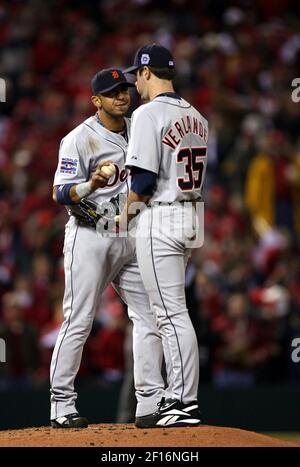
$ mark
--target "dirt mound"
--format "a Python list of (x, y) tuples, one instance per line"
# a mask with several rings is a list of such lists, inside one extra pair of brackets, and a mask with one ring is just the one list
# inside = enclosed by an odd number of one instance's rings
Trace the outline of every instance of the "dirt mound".
[(64, 430), (45, 427), (4, 431), (0, 432), (0, 447), (62, 447), (66, 446), (81, 447), (176, 447), (266, 447), (284, 447), (299, 446), (299, 442), (285, 441), (252, 432), (239, 429), (231, 428), (208, 426), (176, 428), (139, 429), (131, 424), (107, 424), (103, 425), (91, 425), (86, 429), (70, 429)]

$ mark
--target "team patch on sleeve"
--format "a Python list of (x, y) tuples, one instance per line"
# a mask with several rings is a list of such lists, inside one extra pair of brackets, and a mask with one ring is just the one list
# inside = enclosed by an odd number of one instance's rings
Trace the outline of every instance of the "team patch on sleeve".
[(60, 168), (59, 172), (63, 174), (76, 175), (78, 170), (78, 164), (79, 160), (76, 158), (66, 157), (62, 157), (61, 160), (60, 164)]

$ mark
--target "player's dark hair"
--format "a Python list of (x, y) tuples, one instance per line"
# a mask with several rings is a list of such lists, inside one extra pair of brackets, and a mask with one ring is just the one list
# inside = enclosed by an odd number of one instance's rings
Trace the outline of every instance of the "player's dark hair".
[(168, 80), (172, 81), (175, 77), (175, 69), (165, 68), (163, 68), (149, 67), (150, 71), (156, 76), (160, 79)]

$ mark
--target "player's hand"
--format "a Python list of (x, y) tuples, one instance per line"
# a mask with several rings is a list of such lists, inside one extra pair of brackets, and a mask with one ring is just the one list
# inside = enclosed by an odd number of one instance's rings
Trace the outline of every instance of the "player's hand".
[(110, 176), (101, 172), (101, 168), (106, 165), (107, 166), (114, 162), (110, 161), (112, 160), (105, 160), (107, 161), (103, 161), (98, 164), (94, 173), (91, 178), (92, 187), (93, 191), (97, 189), (97, 188), (101, 188), (107, 185)]

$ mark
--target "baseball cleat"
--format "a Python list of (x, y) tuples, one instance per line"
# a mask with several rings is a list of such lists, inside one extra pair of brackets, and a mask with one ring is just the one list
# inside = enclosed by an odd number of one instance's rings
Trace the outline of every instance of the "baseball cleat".
[(59, 417), (50, 421), (51, 423), (51, 427), (54, 428), (64, 428), (62, 429), (71, 428), (87, 428), (88, 426), (88, 421), (85, 417), (81, 417), (78, 413), (73, 413), (63, 416)]
[(158, 410), (151, 414), (140, 417), (136, 417), (135, 426), (139, 428), (171, 427), (193, 426), (197, 426), (201, 424), (201, 414), (198, 406), (198, 402), (194, 401), (187, 404), (182, 403), (176, 399), (167, 399), (161, 402)]

